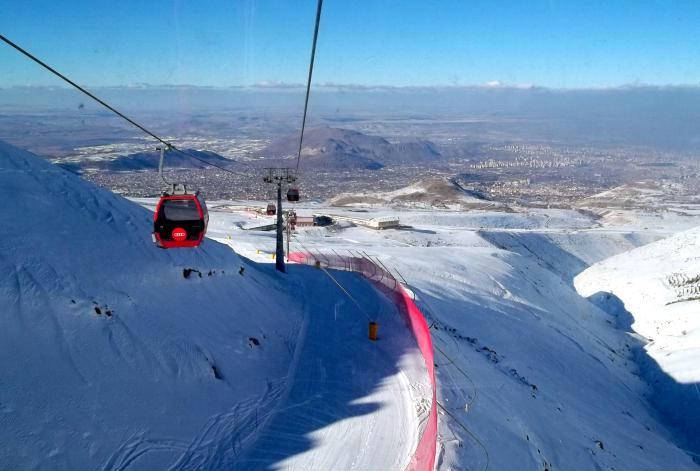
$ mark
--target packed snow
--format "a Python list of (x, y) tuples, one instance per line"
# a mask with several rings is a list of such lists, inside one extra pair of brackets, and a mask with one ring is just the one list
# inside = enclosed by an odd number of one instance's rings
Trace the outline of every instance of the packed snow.
[[(384, 469), (403, 468), (416, 444), (423, 398), (419, 386), (425, 375), (420, 369), (420, 357), (408, 332), (384, 297), (357, 275), (345, 273), (343, 281), (357, 293), (359, 304), (351, 303), (320, 271), (300, 268), (283, 277), (269, 265), (261, 265), (239, 256), (229, 247), (209, 239), (197, 250), (162, 250), (151, 243), (152, 212), (89, 183), (28, 153), (0, 142), (0, 194), (6, 203), (0, 209), (5, 224), (0, 239), (0, 267), (5, 275), (0, 282), (1, 323), (0, 336), (0, 469), (140, 469), (229, 469), (257, 462), (256, 469), (327, 469), (326, 464), (345, 469), (369, 469), (366, 464), (376, 462)], [(366, 339), (367, 315), (374, 315), (383, 323), (385, 340), (376, 346)], [(276, 429), (286, 434), (274, 437)]]
[(700, 229), (695, 228), (605, 260), (593, 266), (576, 277), (575, 282), (578, 291), (615, 315), (620, 326), (630, 331), (643, 346), (638, 353), (642, 363), (642, 374), (654, 387), (653, 402), (679, 432), (679, 437), (693, 453), (700, 454), (700, 317), (697, 312), (700, 298)]
[[(2, 326), (0, 333), (0, 463), (6, 469), (405, 469), (417, 442), (430, 398), (419, 351), (390, 301), (358, 275), (291, 265), (286, 276), (273, 271), (274, 233), (252, 229), (265, 219), (249, 209), (265, 203), (211, 201), (209, 239), (196, 250), (160, 250), (150, 241), (152, 200), (127, 201), (16, 148), (0, 143), (0, 192), (7, 203), (0, 210), (5, 222), (0, 239)], [(697, 390), (698, 323), (695, 318), (697, 273), (694, 251), (699, 230), (676, 233), (699, 225), (697, 207), (680, 210), (577, 210), (520, 208), (455, 211), (375, 205), (340, 208), (309, 202), (295, 206), (298, 215), (339, 214), (362, 218), (399, 217), (401, 228), (379, 231), (347, 223), (323, 227), (298, 227), (290, 242), (291, 250), (371, 256), (403, 281), (427, 316), (435, 347), (440, 406), (437, 469), (627, 470), (698, 469), (692, 458), (697, 404), (689, 393)], [(379, 320), (381, 337), (375, 344), (367, 340), (367, 320)]]
[[(635, 340), (617, 328), (615, 318), (576, 292), (572, 279), (592, 264), (665, 237), (699, 222), (694, 218), (671, 213), (624, 212), (624, 219), (608, 221), (593, 212), (518, 208), (513, 214), (494, 211), (440, 212), (368, 206), (345, 210), (316, 203), (296, 204), (296, 214), (325, 213), (364, 217), (398, 216), (403, 228), (379, 231), (343, 223), (325, 228), (298, 228), (291, 241), (291, 249), (344, 254), (365, 254), (381, 261), (407, 283), (430, 320), (436, 350), (439, 397), (441, 404), (438, 469), (653, 469), (696, 469), (690, 455), (681, 448), (648, 399), (651, 387), (640, 378), (640, 365), (635, 361)], [(217, 212), (214, 204), (210, 234), (252, 258), (269, 263), (274, 246), (274, 232), (239, 230), (252, 215), (235, 211)]]

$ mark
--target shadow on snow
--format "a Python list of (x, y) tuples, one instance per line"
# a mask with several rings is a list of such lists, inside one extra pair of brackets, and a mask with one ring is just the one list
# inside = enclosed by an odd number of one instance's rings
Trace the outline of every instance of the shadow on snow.
[[(332, 424), (356, 417), (376, 413), (387, 405), (365, 399), (378, 389), (386, 379), (398, 373), (400, 357), (417, 346), (397, 309), (386, 297), (358, 274), (336, 271), (330, 272), (354, 297), (361, 309), (341, 291), (329, 277), (315, 268), (297, 265), (288, 265), (289, 276), (303, 279), (306, 308), (306, 332), (298, 347), (298, 363), (294, 369), (287, 399), (282, 401), (266, 423), (262, 426), (253, 443), (246, 446), (232, 464), (238, 469), (272, 470), (282, 468), (286, 459), (314, 449), (320, 443), (310, 435)], [(368, 319), (376, 320), (380, 324), (379, 339), (375, 344), (368, 340)], [(361, 450), (349, 443), (340, 447), (347, 454), (359, 454)]]
[[(633, 345), (632, 353), (641, 377), (651, 388), (648, 398), (656, 414), (658, 420), (668, 427), (678, 445), (688, 451), (695, 462), (700, 464), (700, 383), (680, 383), (661, 369), (660, 365), (648, 354), (640, 338)], [(615, 317), (617, 328), (629, 333), (634, 333), (632, 326), (634, 322), (634, 317), (625, 307), (624, 302), (613, 293), (605, 292), (597, 292), (588, 298), (592, 303)]]

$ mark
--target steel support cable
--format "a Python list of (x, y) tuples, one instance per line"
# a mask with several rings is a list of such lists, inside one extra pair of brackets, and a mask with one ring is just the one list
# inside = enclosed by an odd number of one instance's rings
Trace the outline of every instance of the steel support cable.
[(438, 407), (451, 418), (468, 434), (472, 437), (482, 449), (484, 451), (486, 460), (485, 465), (483, 471), (487, 471), (489, 467), (490, 462), (490, 458), (489, 453), (487, 449), (481, 440), (453, 414), (438, 401), (436, 401)]
[(322, 8), (323, 0), (318, 0), (313, 39), (306, 89), (304, 108), (299, 143), (295, 175), (298, 174), (302, 147), (309, 100), (311, 83), (312, 79), (316, 47), (319, 28)]
[(24, 49), (1, 34), (0, 39), (7, 44), (25, 56), (50, 72), (112, 112), (143, 132), (157, 141), (166, 146), (166, 148), (174, 151), (205, 164), (233, 174), (238, 174), (230, 170), (197, 157), (178, 148), (127, 116), (69, 78)]
[[(439, 401), (436, 400), (436, 404), (445, 413), (477, 443), (483, 451), (485, 456), (485, 465), (483, 471), (488, 471), (490, 460), (490, 456), (488, 450), (478, 436), (466, 426), (448, 409)], [(474, 396), (467, 403), (468, 408), (476, 399), (477, 395), (477, 389), (475, 383), (467, 373), (456, 364), (455, 360), (448, 355), (437, 345), (433, 344), (433, 347), (441, 354), (450, 361), (455, 368), (470, 382), (474, 390)], [(350, 294), (325, 268), (321, 268), (338, 286), (364, 313), (364, 311)], [(298, 239), (297, 243), (316, 260), (318, 260), (316, 256)], [(362, 260), (367, 260), (363, 256)], [(338, 254), (333, 250), (334, 253)]]
[(473, 394), (471, 398), (466, 403), (467, 408), (470, 409), (472, 404), (476, 401), (478, 394), (478, 390), (475, 383), (467, 373), (461, 368), (457, 364), (455, 360), (445, 353), (443, 349), (433, 343), (433, 347), (444, 357), (450, 362), (448, 365), (452, 366), (467, 379), (471, 386), (473, 390)]
[[(473, 432), (466, 426), (449, 410), (439, 401), (436, 398), (436, 404), (461, 428), (479, 445), (484, 452), (485, 456), (485, 466), (483, 471), (488, 471), (490, 460), (489, 452), (483, 443), (474, 432)], [(475, 393), (474, 397), (467, 404), (468, 406), (472, 404), (476, 398), (476, 386), (469, 376), (469, 375), (456, 365), (454, 361), (440, 348), (433, 344), (433, 345), (439, 352), (453, 363), (456, 369), (462, 373), (471, 383), (474, 389)], [(338, 286), (348, 297), (364, 311), (350, 294), (325, 268), (321, 267), (321, 268)], [(318, 260), (313, 254), (301, 241), (297, 241), (307, 253), (309, 253), (314, 259)], [(333, 250), (334, 253), (338, 254)]]
[[(478, 395), (478, 389), (474, 381), (467, 372), (458, 365), (454, 358), (447, 354), (444, 350), (434, 343), (433, 342), (433, 347), (444, 357), (450, 362), (449, 364), (455, 368), (459, 373), (463, 375), (470, 384), (473, 390), (473, 394), (465, 404), (469, 409), (476, 400)], [(381, 261), (378, 256), (375, 256), (377, 260), (385, 270), (391, 273), (387, 267)], [(411, 288), (408, 283), (402, 275), (400, 275), (405, 285), (411, 289), (415, 294), (415, 290)], [(432, 311), (428, 305), (427, 300), (422, 300), (419, 302), (424, 304)], [(368, 256), (365, 252), (361, 252)], [(394, 268), (397, 272), (398, 272), (398, 269)], [(414, 299), (414, 303), (418, 300)]]
[[(319, 265), (319, 267), (338, 287), (358, 308), (367, 318), (369, 320), (371, 320), (370, 316), (354, 297), (350, 293), (337, 279), (330, 274), (327, 269)], [(297, 240), (297, 243), (302, 246), (303, 250), (310, 254), (314, 259), (318, 261), (318, 259), (301, 241)]]
[[(433, 346), (438, 353), (439, 353), (450, 362), (449, 365), (453, 366), (468, 382), (471, 386), (473, 393), (470, 398), (466, 403), (467, 408), (470, 409), (472, 405), (476, 400), (478, 396), (478, 389), (476, 383), (464, 369), (460, 367), (454, 358), (448, 354), (433, 341)], [(444, 342), (444, 341), (440, 336), (436, 336), (435, 339), (438, 339)], [(452, 338), (456, 345), (458, 346), (456, 339)], [(432, 324), (430, 328), (432, 329)]]
[(343, 292), (358, 308), (365, 316), (369, 320), (371, 320), (369, 314), (365, 310), (359, 303), (341, 283), (334, 277), (330, 273), (325, 267), (319, 267)]
[[(466, 402), (466, 406), (470, 407), (475, 401), (478, 395), (478, 389), (475, 383), (468, 373), (458, 366), (455, 360), (441, 348), (433, 343), (433, 347), (443, 356), (444, 356), (457, 371), (465, 377), (470, 384), (474, 392), (470, 400)], [(296, 242), (301, 245), (304, 251), (312, 255), (313, 259), (317, 259), (309, 249), (299, 240)], [(377, 260), (386, 271), (390, 273), (384, 264), (383, 265), (377, 256)], [(368, 258), (372, 261), (371, 257), (364, 252), (361, 252)], [(331, 249), (339, 258), (342, 258), (335, 250)], [(366, 259), (364, 256), (360, 258)], [(345, 290), (341, 286), (341, 289)], [(329, 276), (331, 275), (326, 272)]]
[[(481, 447), (485, 454), (486, 462), (483, 471), (487, 471), (490, 463), (490, 457), (487, 449), (481, 440), (450, 411), (439, 401), (435, 400), (439, 408), (451, 418)], [(433, 347), (442, 355), (450, 361), (452, 366), (468, 380), (472, 386), (474, 393), (473, 397), (465, 404), (469, 410), (477, 398), (478, 390), (474, 381), (464, 370), (457, 365), (456, 361), (441, 348), (434, 343), (433, 342)], [(429, 307), (426, 300), (421, 301)], [(403, 279), (407, 286), (409, 286), (405, 279)]]

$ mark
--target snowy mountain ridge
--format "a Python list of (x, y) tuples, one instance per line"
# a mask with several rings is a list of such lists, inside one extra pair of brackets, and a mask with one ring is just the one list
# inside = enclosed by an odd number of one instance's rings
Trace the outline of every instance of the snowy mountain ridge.
[(164, 252), (150, 241), (151, 214), (143, 208), (84, 181), (34, 155), (0, 142), (0, 197), (9, 204), (0, 205), (0, 215), (5, 222), (0, 232), (0, 350), (0, 434), (2, 467), (8, 469), (81, 469), (101, 466), (118, 469), (138, 451), (140, 466), (160, 467), (192, 451), (206, 461), (206, 450), (189, 448), (211, 420), (235, 413), (239, 419), (217, 430), (222, 435), (242, 440), (252, 432), (247, 419), (271, 406), (283, 391), (301, 317), (300, 308), (275, 278), (244, 261), (226, 246), (207, 240), (200, 250)]
[[(231, 247), (208, 240), (196, 251), (162, 251), (150, 241), (151, 213), (13, 146), (0, 143), (0, 194), (11, 203), (0, 208), (4, 220), (13, 222), (0, 229), (0, 270), (9, 275), (0, 280), (0, 440), (3, 444), (0, 462), (11, 469), (227, 469), (373, 469), (403, 469), (414, 445), (421, 408), (425, 402), (409, 372), (419, 370), (413, 343), (394, 314), (391, 303), (352, 273), (332, 274), (363, 305), (361, 310), (328, 277), (314, 268), (293, 266), (284, 282), (269, 266), (273, 235), (240, 230), (253, 215), (212, 209), (210, 235)], [(592, 304), (573, 289), (572, 280), (585, 266), (665, 234), (662, 230), (632, 234), (628, 228), (648, 219), (632, 218), (623, 228), (601, 227), (587, 214), (564, 210), (480, 211), (457, 212), (402, 209), (400, 218), (414, 227), (378, 232), (358, 227), (301, 229), (291, 242), (315, 250), (364, 251), (403, 275), (432, 325), (440, 403), (438, 469), (643, 469), (697, 469), (645, 398), (654, 385), (643, 381), (634, 359), (635, 338), (615, 328), (616, 315), (604, 303)], [(676, 248), (679, 262), (689, 261), (688, 269), (662, 270), (666, 289), (694, 282), (691, 236)], [(380, 319), (380, 342), (366, 342), (366, 319)], [(655, 215), (647, 221), (663, 226), (664, 219)], [(397, 210), (382, 208), (376, 215), (396, 214)], [(252, 263), (238, 253), (269, 264)], [(603, 266), (625, 255), (599, 263)]]
[(616, 315), (618, 324), (642, 338), (637, 356), (642, 376), (653, 386), (651, 400), (676, 431), (680, 441), (693, 453), (700, 456), (700, 318), (697, 311), (700, 298), (700, 228), (694, 228), (605, 260), (592, 266), (575, 278), (575, 286), (580, 293)]

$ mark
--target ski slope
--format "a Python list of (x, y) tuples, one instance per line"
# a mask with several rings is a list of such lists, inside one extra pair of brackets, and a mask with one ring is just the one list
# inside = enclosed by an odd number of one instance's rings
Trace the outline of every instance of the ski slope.
[[(5, 221), (0, 239), (2, 326), (0, 333), (0, 463), (8, 469), (404, 469), (415, 447), (427, 399), (420, 355), (391, 303), (356, 274), (330, 272), (352, 297), (347, 296), (323, 271), (295, 266), (283, 277), (271, 268), (274, 233), (241, 230), (251, 215), (212, 208), (210, 237), (199, 250), (165, 251), (150, 242), (151, 213), (16, 148), (0, 143), (0, 193), (10, 203), (0, 208)], [(587, 266), (665, 236), (694, 221), (692, 216), (627, 213), (602, 221), (574, 211), (523, 210), (516, 213), (405, 211), (377, 208), (367, 216), (398, 215), (409, 228), (379, 231), (346, 225), (298, 230), (291, 249), (367, 253), (402, 275), (432, 324), (440, 405), (438, 469), (697, 469), (686, 449), (693, 429), (670, 431), (655, 407), (666, 405), (693, 418), (693, 409), (647, 399), (651, 391), (675, 394), (674, 384), (694, 385), (694, 327), (690, 300), (638, 316), (640, 332), (657, 341), (668, 360), (659, 360), (668, 381), (654, 384), (634, 353), (637, 340), (615, 326), (620, 317), (593, 304), (575, 290), (572, 279)], [(616, 296), (648, 291), (651, 307), (694, 284), (693, 231), (631, 252), (651, 261), (638, 271), (635, 256), (606, 275), (622, 254), (583, 273), (602, 284), (589, 288), (609, 292), (620, 273), (630, 273)], [(367, 320), (379, 319), (381, 340), (375, 344), (366, 340)], [(625, 308), (634, 315), (635, 303), (625, 301)]]
[(694, 453), (700, 456), (700, 318), (698, 314), (700, 259), (698, 248), (700, 244), (700, 229), (695, 228), (654, 243), (626, 252), (596, 264), (576, 277), (575, 282), (578, 291), (615, 315), (618, 324), (637, 340), (642, 375), (654, 386), (651, 396), (653, 402), (675, 428), (680, 440)]
[[(0, 233), (0, 341), (0, 469), (80, 470), (227, 469), (244, 465), (257, 469), (315, 469), (337, 466), (347, 469), (403, 469), (415, 447), (424, 399), (419, 385), (425, 375), (414, 342), (391, 304), (366, 281), (353, 274), (336, 275), (361, 295), (362, 305), (354, 305), (321, 271), (299, 268), (287, 277), (239, 256), (229, 247), (209, 239), (197, 250), (161, 250), (151, 242), (152, 214), (140, 206), (97, 187), (29, 153), (0, 142), (0, 197), (10, 203), (0, 207), (4, 223)], [(381, 322), (383, 339), (375, 345), (366, 339), (367, 314)]]
[[(661, 238), (693, 223), (692, 218), (627, 213), (620, 227), (573, 211), (526, 210), (522, 213), (399, 211), (383, 208), (360, 213), (361, 217), (398, 216), (410, 229), (377, 231), (344, 224), (331, 227), (298, 229), (291, 243), (292, 250), (333, 251), (343, 255), (367, 253), (402, 275), (432, 322), (440, 403), (438, 469), (533, 469), (620, 470), (697, 469), (647, 398), (651, 386), (642, 379), (634, 354), (635, 342), (615, 326), (615, 318), (588, 301), (574, 289), (573, 278), (593, 263)], [(242, 213), (212, 211), (211, 235), (230, 244), (243, 253), (264, 263), (274, 247), (274, 234), (237, 229), (249, 216)], [(322, 204), (297, 205), (297, 213), (325, 211)]]
[[(320, 314), (308, 318), (305, 328), (305, 340), (296, 363), (289, 396), (260, 434), (256, 441), (234, 464), (235, 469), (346, 470), (403, 470), (409, 461), (418, 439), (418, 413), (426, 411), (431, 396), (430, 391), (419, 387), (427, 375), (414, 341), (393, 304), (358, 275), (334, 271), (331, 276), (354, 296), (357, 305), (340, 290), (333, 280), (309, 266), (290, 267), (291, 273), (309, 271), (306, 302), (310, 312)], [(368, 319), (374, 320), (380, 324), (380, 338), (375, 344), (367, 339)]]
[[(270, 408), (283, 390), (303, 311), (277, 277), (237, 256), (227, 247), (210, 241), (199, 251), (165, 251), (155, 248), (150, 238), (152, 215), (138, 206), (90, 184), (28, 153), (0, 142), (0, 195), (8, 204), (0, 206), (0, 215), (5, 222), (0, 230), (0, 303), (2, 315), (0, 333), (0, 462), (4, 469), (152, 469), (155, 463), (165, 467), (187, 453), (203, 453), (196, 441), (216, 422), (221, 438), (251, 433), (245, 422), (253, 411)], [(220, 423), (229, 415), (237, 415), (237, 422)], [(185, 279), (183, 268), (198, 269)], [(254, 337), (261, 345), (250, 345)]]

